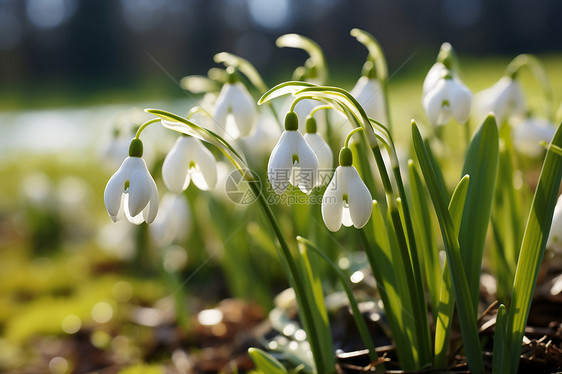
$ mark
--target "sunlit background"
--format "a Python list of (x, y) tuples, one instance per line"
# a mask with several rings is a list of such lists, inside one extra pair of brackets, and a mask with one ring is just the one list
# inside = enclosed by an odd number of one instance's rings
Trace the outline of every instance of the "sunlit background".
[[(276, 47), (275, 40), (285, 33), (299, 33), (316, 41), (324, 49), (332, 83), (350, 89), (359, 76), (367, 51), (348, 34), (354, 26), (370, 32), (380, 41), (389, 63), (391, 105), (396, 124), (406, 123), (411, 117), (425, 119), (420, 100), (422, 82), (443, 41), (450, 41), (460, 57), (465, 83), (476, 92), (499, 80), (508, 61), (522, 52), (540, 55), (553, 82), (555, 103), (562, 97), (562, 51), (561, 2), (557, 0), (395, 0), (0, 0), (0, 370), (27, 368), (55, 373), (85, 372), (115, 365), (116, 370), (140, 362), (173, 361), (176, 368), (188, 368), (192, 359), (179, 348), (189, 329), (207, 343), (229, 335), (242, 310), (249, 326), (257, 323), (271, 306), (274, 295), (285, 287), (275, 250), (266, 233), (253, 220), (239, 233), (228, 233), (229, 220), (218, 223), (217, 212), (234, 221), (245, 215), (232, 207), (223, 212), (215, 200), (193, 191), (188, 199), (192, 210), (203, 211), (203, 217), (192, 217), (191, 238), (180, 247), (165, 247), (145, 243), (149, 229), (122, 222), (113, 225), (103, 206), (103, 187), (120, 162), (106, 158), (115, 123), (139, 124), (145, 118), (139, 108), (158, 107), (184, 114), (198, 97), (183, 90), (178, 83), (184, 75), (206, 75), (217, 52), (227, 51), (245, 58), (256, 66), (269, 86), (291, 79), (292, 71), (308, 57), (303, 51)], [(159, 128), (146, 130), (146, 158), (155, 173), (175, 137)], [(176, 296), (189, 298), (183, 318), (169, 307)], [(226, 238), (244, 260), (233, 265), (226, 246), (221, 244)], [(254, 303), (241, 306), (218, 301), (236, 295)], [(242, 281), (237, 276), (244, 268), (255, 275)], [(78, 358), (95, 353), (97, 358), (86, 364)], [(352, 272), (357, 283), (363, 280), (363, 272)], [(251, 251), (266, 252), (265, 258), (256, 259)], [(180, 332), (172, 329), (173, 322), (186, 328)]]

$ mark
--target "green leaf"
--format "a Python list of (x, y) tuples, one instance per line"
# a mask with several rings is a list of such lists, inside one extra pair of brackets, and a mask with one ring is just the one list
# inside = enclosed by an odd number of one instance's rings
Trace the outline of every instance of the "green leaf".
[(268, 353), (260, 349), (252, 347), (247, 350), (252, 360), (256, 366), (258, 370), (265, 374), (286, 374), (288, 373), (284, 366), (274, 357)]
[(267, 86), (263, 80), (261, 76), (255, 67), (248, 61), (236, 55), (226, 52), (220, 52), (214, 56), (214, 61), (217, 63), (222, 63), (227, 66), (231, 66), (237, 69), (244, 74), (257, 89), (262, 93), (267, 91)]
[(440, 226), (446, 253), (451, 269), (451, 276), (457, 307), (462, 336), (468, 363), (471, 372), (478, 373), (483, 373), (484, 369), (481, 349), (479, 339), (475, 312), (472, 304), (471, 295), (463, 265), (454, 224), (441, 193), (433, 167), (426, 150), (425, 145), (415, 121), (412, 121), (412, 136), (415, 149), (421, 169), (430, 193)]
[(469, 288), (471, 291), (472, 303), (475, 313), (477, 313), (481, 268), (486, 236), (490, 219), (498, 166), (499, 152), (498, 128), (494, 116), (489, 115), (474, 135), (468, 148), (463, 169), (463, 175), (469, 174), (471, 182), (468, 190), (458, 239)]
[(289, 94), (293, 94), (299, 91), (304, 88), (308, 87), (312, 87), (316, 86), (312, 83), (297, 81), (289, 81), (277, 85), (266, 92), (262, 96), (258, 101), (258, 105), (261, 105), (275, 98)]
[[(511, 372), (515, 373), (518, 368), (521, 345), (538, 274), (551, 226), (554, 209), (557, 200), (562, 174), (562, 157), (558, 154), (549, 149), (547, 152), (533, 199), (524, 234), (517, 266), (508, 316), (507, 341), (511, 364), (510, 363)], [(559, 126), (550, 145), (562, 147), (562, 126)]]
[(505, 305), (501, 304), (498, 309), (496, 320), (494, 335), (493, 355), (492, 366), (492, 374), (500, 374), (509, 372), (509, 364), (507, 352), (506, 331), (507, 314)]
[[(447, 349), (449, 342), (449, 337), (455, 302), (452, 292), (452, 288), (449, 264), (447, 260), (445, 261), (440, 281), (439, 301), (435, 326), (435, 354), (434, 363), (437, 368), (445, 367), (447, 360)], [(469, 186), (469, 176), (465, 175), (460, 181), (454, 191), (450, 201), (448, 209), (452, 219), (456, 234), (458, 235)]]
[[(407, 370), (412, 370), (416, 368), (417, 351), (412, 348), (412, 344), (415, 340), (415, 319), (413, 315), (407, 288), (405, 270), (392, 227), (382, 213), (378, 202), (373, 201), (373, 208), (370, 225), (359, 231), (364, 242), (365, 249), (385, 311), (395, 344), (399, 360), (403, 368)], [(369, 234), (369, 241), (366, 234)]]
[[(335, 361), (332, 336), (331, 334), (330, 323), (324, 301), (324, 297), (322, 287), (321, 280), (312, 269), (306, 245), (301, 242), (297, 242), (300, 255), (297, 259), (300, 270), (302, 275), (304, 292), (307, 299), (313, 301), (309, 303), (313, 317), (311, 321), (307, 321), (304, 317), (300, 320), (306, 321), (305, 328), (307, 332), (311, 331), (308, 325), (310, 323), (314, 324), (319, 345), (320, 352), (313, 352), (315, 356), (319, 354), (322, 361), (323, 368), (329, 372), (335, 372)], [(302, 306), (299, 311), (303, 310)], [(320, 371), (322, 369), (316, 368)]]
[(412, 220), (414, 227), (414, 231), (417, 239), (418, 247), (421, 252), (421, 257), (424, 266), (426, 282), (429, 290), (434, 326), (436, 322), (441, 278), (441, 267), (439, 261), (439, 255), (436, 241), (433, 232), (432, 223), (428, 207), (426, 203), (427, 197), (419, 173), (412, 160), (408, 161), (412, 207)]
[(174, 131), (186, 134), (197, 138), (214, 145), (230, 160), (237, 169), (241, 171), (246, 179), (253, 178), (251, 173), (246, 172), (248, 167), (245, 161), (228, 142), (217, 134), (210, 130), (202, 127), (178, 115), (159, 109), (145, 109), (145, 112), (153, 114), (161, 118), (161, 122), (163, 126)]

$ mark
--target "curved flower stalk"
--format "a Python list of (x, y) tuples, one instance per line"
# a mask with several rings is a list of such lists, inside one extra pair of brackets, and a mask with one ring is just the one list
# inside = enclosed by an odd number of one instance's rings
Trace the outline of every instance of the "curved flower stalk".
[(104, 202), (107, 210), (113, 221), (117, 222), (125, 215), (130, 222), (138, 225), (145, 221), (149, 223), (153, 222), (158, 212), (158, 193), (155, 182), (149, 172), (145, 162), (142, 158), (143, 148), (142, 143), (139, 138), (135, 138), (130, 142), (129, 153), (129, 157), (126, 158), (121, 166), (109, 180), (104, 191)]
[(148, 227), (151, 233), (151, 237), (161, 246), (171, 245), (174, 241), (180, 242), (184, 241), (188, 236), (191, 226), (191, 215), (187, 199), (181, 194), (165, 194), (162, 199), (160, 205), (159, 213), (153, 223)]
[(437, 126), (441, 126), (447, 124), (453, 117), (459, 124), (465, 124), (469, 117), (472, 100), (472, 95), (468, 88), (459, 80), (454, 80), (448, 72), (445, 76), (438, 80), (435, 84), (423, 98), (423, 106), (432, 125)]
[(310, 39), (301, 35), (295, 34), (286, 34), (279, 37), (276, 41), (276, 45), (281, 48), (285, 47), (302, 49), (306, 51), (310, 56), (302, 69), (296, 68), (302, 72), (298, 78), (318, 84), (323, 84), (327, 81), (328, 75), (328, 71), (323, 52), (319, 45)]
[(216, 160), (213, 154), (203, 145), (199, 139), (185, 135), (181, 135), (176, 141), (174, 145), (167, 155), (162, 166), (162, 174), (163, 180), (167, 188), (173, 193), (178, 194), (186, 190), (192, 180), (195, 185), (200, 189), (205, 191), (211, 189), (215, 186), (217, 179), (217, 175)]
[(550, 143), (555, 133), (555, 129), (552, 123), (545, 118), (535, 117), (528, 117), (512, 129), (512, 139), (515, 149), (520, 153), (531, 158), (536, 158), (544, 154), (545, 150), (540, 143), (543, 142)]
[(213, 116), (215, 120), (219, 125), (226, 137), (236, 139), (242, 136), (247, 136), (252, 134), (257, 117), (257, 109), (254, 100), (244, 85), (236, 78), (236, 73), (230, 67), (228, 82), (224, 84), (215, 103)]
[(307, 143), (302, 135), (298, 130), (298, 116), (293, 112), (288, 112), (285, 119), (285, 130), (282, 134), (269, 159), (267, 171), (268, 178), (275, 192), (282, 195), (288, 187), (289, 183), (300, 188), (304, 193), (309, 194), (316, 185), (318, 166), (318, 160), (314, 152)]
[[(294, 111), (297, 115), (299, 123), (298, 131), (302, 133), (307, 132), (305, 127), (307, 119), (310, 113), (317, 107), (323, 103), (317, 100), (309, 99), (305, 99), (301, 100), (293, 106), (293, 100), (289, 97), (281, 107), (280, 112), (285, 113), (290, 111)], [(318, 126), (324, 134), (327, 127), (326, 121), (321, 117), (318, 122)]]
[(368, 189), (355, 168), (352, 164), (352, 153), (350, 148), (345, 147), (340, 150), (339, 160), (340, 164), (336, 169), (332, 180), (328, 186), (322, 198), (322, 217), (327, 227), (330, 231), (335, 232), (339, 230), (342, 224), (348, 227), (352, 225), (358, 229), (364, 227), (370, 219), (372, 208), (372, 198)]

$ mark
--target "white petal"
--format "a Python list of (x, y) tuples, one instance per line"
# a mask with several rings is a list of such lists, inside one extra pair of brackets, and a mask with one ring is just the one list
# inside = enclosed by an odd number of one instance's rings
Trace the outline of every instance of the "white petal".
[(360, 177), (356, 169), (352, 165), (347, 167), (342, 167), (343, 171), (342, 176), (348, 184), (348, 202), (351, 219), (355, 227), (359, 229), (366, 225), (370, 218), (372, 211), (372, 197), (367, 187)]
[(296, 131), (284, 131), (281, 136), (277, 144), (273, 150), (269, 159), (267, 171), (269, 180), (274, 191), (278, 194), (283, 194), (286, 190), (289, 184), (289, 179), (292, 167), (292, 161), (291, 142), (295, 135)]
[(190, 162), (192, 162), (196, 165), (196, 169), (192, 172), (191, 177), (195, 185), (200, 189), (206, 191), (215, 187), (217, 179), (217, 169), (216, 165), (217, 161), (211, 151), (204, 146), (202, 142), (197, 139), (192, 139), (191, 143)]
[(384, 94), (380, 82), (375, 79), (369, 79), (368, 77), (362, 76), (358, 81), (354, 88), (351, 92), (367, 113), (367, 115), (384, 124), (387, 122), (386, 118), (385, 109)]
[(349, 227), (353, 225), (353, 222), (351, 218), (349, 206), (344, 202), (342, 210), (342, 224), (347, 227)]
[(330, 231), (335, 232), (340, 229), (342, 222), (342, 210), (344, 202), (342, 196), (344, 192), (342, 192), (341, 179), (338, 177), (342, 167), (340, 165), (335, 171), (334, 175), (323, 196), (321, 209), (324, 222)]
[(142, 158), (134, 157), (130, 158), (135, 161), (134, 169), (131, 171), (129, 188), (127, 192), (128, 198), (128, 204), (125, 204), (127, 209), (132, 217), (138, 216), (146, 206), (149, 203), (151, 195), (151, 181), (153, 182), (152, 178), (149, 173), (146, 164)]
[(423, 86), (423, 93), (422, 97), (426, 95), (435, 85), (446, 73), (448, 69), (440, 62), (436, 62), (430, 69), (427, 74), (424, 81)]
[(301, 134), (297, 131), (292, 131), (295, 133), (293, 146), (299, 159), (298, 165), (300, 169), (296, 181), (300, 189), (308, 195), (316, 185), (318, 170), (318, 160), (314, 152), (306, 142)]
[(104, 201), (106, 209), (114, 221), (119, 220), (116, 219), (119, 215), (122, 200), (126, 181), (129, 177), (130, 169), (126, 166), (129, 162), (129, 157), (123, 161), (121, 166), (113, 175), (109, 180), (104, 191)]
[(152, 178), (150, 178), (150, 187), (151, 191), (150, 198), (149, 202), (143, 211), (143, 215), (144, 221), (149, 224), (153, 222), (157, 216), (159, 203), (157, 186)]
[(557, 203), (554, 210), (553, 218), (548, 239), (546, 247), (555, 251), (562, 254), (562, 194), (558, 199)]
[(458, 81), (454, 81), (455, 86), (451, 91), (451, 104), (452, 116), (458, 123), (462, 124), (466, 123), (469, 117), (472, 101), (472, 94), (468, 88), (465, 85)]
[(190, 180), (188, 173), (189, 157), (189, 147), (193, 138), (186, 136), (180, 136), (176, 141), (174, 145), (167, 155), (162, 166), (162, 175), (164, 183), (170, 191), (177, 194), (182, 192), (188, 187)]
[(240, 136), (248, 136), (253, 130), (257, 115), (256, 103), (246, 88), (242, 83), (238, 82), (233, 85), (232, 103), (231, 101), (233, 115), (240, 134)]
[(442, 79), (429, 92), (424, 96), (423, 101), (423, 105), (429, 120), (431, 124), (436, 125), (436, 126), (445, 124), (448, 120), (447, 115), (446, 116), (448, 110), (450, 116), (450, 110), (443, 107), (444, 100), (449, 100), (446, 83), (446, 80)]
[(539, 118), (530, 118), (517, 125), (512, 131), (512, 137), (514, 145), (518, 152), (530, 157), (537, 157), (544, 154), (545, 150), (540, 144), (541, 141), (550, 142), (554, 135), (555, 129), (549, 121)]
[(307, 133), (303, 136), (305, 140), (315, 154), (318, 160), (318, 172), (317, 185), (319, 186), (325, 184), (329, 182), (328, 176), (332, 173), (333, 167), (333, 154), (329, 146), (318, 133), (313, 134)]
[(140, 225), (144, 220), (143, 213), (141, 212), (136, 215), (132, 215), (130, 212), (129, 207), (129, 202), (130, 196), (127, 194), (125, 194), (124, 201), (124, 212), (126, 217), (129, 221), (130, 222), (136, 225)]

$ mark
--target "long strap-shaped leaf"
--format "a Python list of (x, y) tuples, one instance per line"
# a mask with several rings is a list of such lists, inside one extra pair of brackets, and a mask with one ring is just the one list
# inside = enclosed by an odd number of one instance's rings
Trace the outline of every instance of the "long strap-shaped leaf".
[[(447, 360), (447, 351), (449, 339), (450, 329), (453, 317), (455, 303), (453, 294), (451, 293), (452, 289), (449, 263), (446, 259), (441, 277), (439, 293), (439, 302), (436, 314), (437, 316), (435, 326), (435, 352), (434, 365), (438, 368), (445, 367)], [(454, 191), (450, 201), (448, 209), (458, 235), (464, 208), (465, 210), (467, 193), (469, 186), (469, 176), (465, 175), (458, 184)]]
[[(508, 315), (507, 344), (510, 360), (511, 373), (517, 373), (522, 340), (541, 262), (550, 230), (554, 210), (562, 176), (562, 156), (549, 148), (541, 172), (531, 207), (524, 234), (516, 272)], [(559, 126), (555, 134), (550, 146), (562, 147), (562, 126)]]
[(463, 175), (470, 175), (471, 182), (468, 190), (458, 238), (469, 287), (471, 291), (472, 302), (475, 313), (477, 312), (481, 269), (487, 231), (489, 225), (497, 172), (499, 156), (499, 141), (498, 128), (494, 116), (489, 115), (475, 134), (468, 148), (463, 169)]
[(447, 256), (451, 269), (451, 276), (457, 307), (462, 336), (468, 363), (471, 372), (476, 373), (483, 373), (484, 369), (482, 356), (477, 327), (475, 314), (471, 299), (469, 287), (463, 265), (458, 241), (453, 222), (448, 210), (446, 202), (442, 198), (437, 182), (435, 174), (427, 153), (423, 140), (416, 123), (412, 120), (412, 132), (413, 142), (420, 166), (428, 187), (439, 222)]

